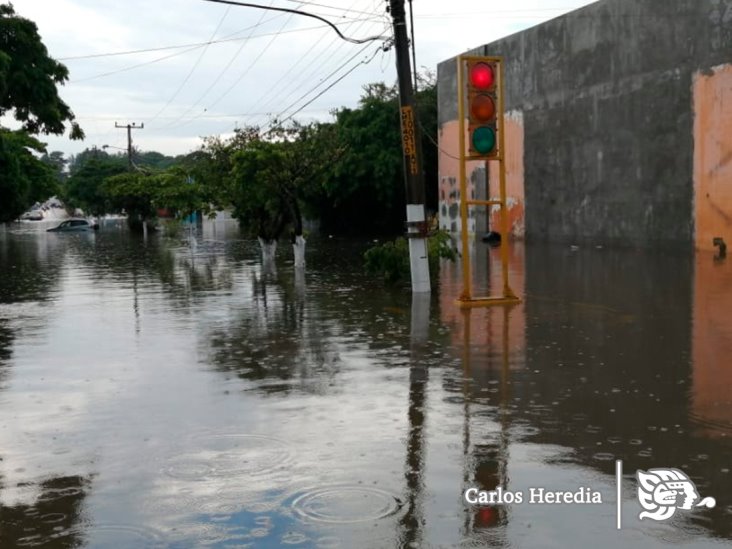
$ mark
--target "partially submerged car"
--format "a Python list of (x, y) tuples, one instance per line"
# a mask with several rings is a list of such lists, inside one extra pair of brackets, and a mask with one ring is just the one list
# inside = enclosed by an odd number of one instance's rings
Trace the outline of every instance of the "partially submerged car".
[(57, 226), (53, 228), (47, 229), (47, 232), (83, 232), (95, 230), (99, 228), (98, 224), (91, 224), (85, 219), (67, 219)]

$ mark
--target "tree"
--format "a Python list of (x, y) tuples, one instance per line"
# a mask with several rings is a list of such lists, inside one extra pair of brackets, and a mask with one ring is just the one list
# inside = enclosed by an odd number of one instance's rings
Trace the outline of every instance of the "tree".
[(118, 211), (125, 210), (128, 214), (128, 223), (132, 229), (139, 229), (149, 220), (156, 216), (157, 208), (167, 208), (173, 210), (178, 217), (185, 217), (196, 211), (210, 212), (210, 204), (201, 184), (197, 182), (181, 167), (174, 167), (166, 171), (157, 173), (140, 171), (121, 173), (107, 178), (102, 185), (102, 192), (110, 208)]
[(210, 197), (221, 207), (234, 206), (234, 215), (240, 222), (242, 228), (259, 239), (265, 263), (271, 262), (277, 242), (288, 226), (291, 226), (296, 266), (304, 265), (303, 209), (311, 202), (315, 202), (324, 184), (328, 168), (341, 153), (331, 124), (315, 124), (307, 125), (294, 124), (287, 126), (275, 125), (266, 133), (255, 127), (239, 129), (230, 140), (223, 141), (215, 137), (206, 141), (200, 175), (211, 188)]
[[(402, 232), (405, 213), (405, 195), (398, 96), (396, 88), (380, 83), (373, 83), (366, 86), (358, 107), (354, 109), (343, 108), (335, 112), (336, 119), (333, 131), (337, 137), (342, 153), (330, 167), (321, 192), (308, 202), (322, 222), (322, 226), (330, 232), (362, 233), (385, 232)], [(420, 90), (417, 95), (419, 124), (421, 128), (427, 208), (437, 210), (437, 99), (434, 75), (427, 73), (420, 77)]]
[(84, 155), (86, 159), (82, 165), (76, 165), (72, 174), (67, 181), (62, 196), (67, 205), (81, 208), (87, 213), (97, 216), (113, 211), (109, 196), (104, 186), (104, 182), (112, 176), (124, 173), (127, 168), (126, 161), (122, 157), (108, 155), (100, 151), (93, 151), (90, 156)]
[(14, 220), (29, 207), (36, 202), (41, 201), (59, 192), (58, 183), (53, 169), (36, 158), (32, 152), (40, 153), (45, 150), (44, 145), (23, 131), (10, 131), (0, 127), (0, 222)]
[(66, 160), (62, 151), (54, 151), (50, 153), (45, 153), (40, 157), (40, 161), (46, 164), (54, 171), (56, 179), (59, 183), (64, 182), (67, 178), (68, 175), (66, 171), (67, 160)]
[(68, 70), (64, 65), (49, 57), (48, 52), (39, 35), (35, 23), (27, 19), (16, 15), (11, 4), (1, 4), (0, 9), (0, 116), (11, 113), (22, 125), (22, 129), (30, 134), (64, 134), (66, 121), (71, 123), (70, 138), (75, 139), (83, 139), (84, 135), (68, 105), (59, 97), (57, 86), (66, 82), (68, 78)]
[(21, 123), (21, 129), (13, 131), (0, 127), (0, 223), (15, 219), (36, 201), (45, 199), (58, 192), (54, 170), (36, 156), (46, 152), (44, 145), (30, 134), (60, 134), (64, 132), (66, 123), (71, 122), (70, 138), (75, 139), (83, 138), (83, 131), (74, 121), (74, 116), (68, 105), (58, 96), (57, 85), (65, 82), (69, 75), (65, 66), (50, 58), (39, 36), (36, 25), (30, 20), (17, 16), (11, 4), (1, 4), (0, 9), (0, 116), (11, 116)]

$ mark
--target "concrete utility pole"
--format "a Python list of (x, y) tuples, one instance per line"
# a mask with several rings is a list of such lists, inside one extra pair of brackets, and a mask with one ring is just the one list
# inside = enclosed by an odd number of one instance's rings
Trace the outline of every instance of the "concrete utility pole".
[(127, 130), (128, 148), (127, 146), (128, 154), (128, 164), (130, 171), (133, 167), (132, 158), (132, 135), (131, 133), (132, 129), (144, 129), (144, 123), (141, 123), (139, 126), (135, 123), (124, 125), (120, 125), (115, 122), (115, 128), (126, 128)]
[(427, 227), (424, 208), (425, 190), (422, 157), (421, 142), (415, 106), (414, 93), (412, 85), (404, 0), (388, 0), (393, 21), (400, 105), (402, 141), (406, 190), (407, 234), (409, 241), (411, 279), (413, 293), (431, 292), (427, 254)]

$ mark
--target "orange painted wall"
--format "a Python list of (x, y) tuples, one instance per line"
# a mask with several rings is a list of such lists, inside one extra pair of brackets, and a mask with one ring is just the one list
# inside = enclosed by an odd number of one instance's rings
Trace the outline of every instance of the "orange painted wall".
[[(510, 235), (518, 240), (525, 235), (525, 220), (524, 167), (523, 163), (524, 151), (524, 132), (523, 117), (520, 112), (510, 112), (505, 115), (505, 134), (507, 199), (509, 210)], [(450, 230), (455, 226), (458, 233), (460, 225), (457, 210), (459, 202), (459, 121), (453, 120), (440, 126), (439, 143), (440, 147), (438, 164), (439, 178), (440, 227)], [(498, 180), (498, 162), (489, 162), (490, 197), (495, 198), (499, 197)], [(482, 162), (467, 162), (468, 193), (472, 197), (477, 195), (471, 181), (471, 174), (482, 166)], [(490, 211), (489, 226), (495, 230), (500, 229), (500, 215), (496, 206)], [(476, 212), (472, 212), (469, 224), (469, 232), (474, 234)]]
[(695, 245), (700, 250), (713, 250), (712, 239), (716, 237), (722, 237), (728, 245), (732, 245), (732, 63), (714, 68), (711, 72), (695, 73), (693, 83), (694, 133), (694, 181)]
[(715, 261), (711, 253), (698, 253), (696, 257), (694, 291), (692, 352), (693, 356), (692, 397), (692, 412), (701, 433), (711, 437), (720, 436), (732, 430), (732, 368), (729, 363), (732, 352), (732, 327), (729, 320), (732, 309), (732, 264), (729, 259), (723, 262)]
[[(510, 234), (515, 238), (523, 238), (525, 231), (525, 218), (524, 169), (524, 131), (523, 116), (521, 112), (512, 112), (505, 115), (505, 153), (507, 202), (509, 213), (509, 220)], [(495, 199), (500, 198), (499, 179), (499, 164), (492, 161), (489, 166), (490, 198)], [(491, 209), (490, 220), (490, 227), (499, 228), (501, 219), (500, 212), (500, 207), (496, 206)]]

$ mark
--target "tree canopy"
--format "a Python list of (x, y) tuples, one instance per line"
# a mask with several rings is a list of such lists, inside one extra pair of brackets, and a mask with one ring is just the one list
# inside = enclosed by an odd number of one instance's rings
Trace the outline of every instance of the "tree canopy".
[(57, 87), (68, 79), (68, 71), (65, 66), (50, 57), (39, 35), (35, 23), (16, 14), (11, 4), (1, 4), (0, 9), (0, 116), (12, 116), (21, 124), (21, 128), (14, 131), (0, 126), (0, 222), (10, 221), (16, 218), (36, 201), (43, 200), (58, 192), (58, 171), (38, 157), (46, 151), (45, 145), (32, 136), (36, 134), (64, 134), (66, 123), (70, 123), (70, 138), (83, 139), (83, 132), (74, 119), (74, 114), (66, 103), (59, 97)]
[(59, 97), (57, 87), (68, 80), (68, 69), (62, 64), (51, 58), (40, 37), (35, 23), (16, 14), (11, 4), (1, 4), (0, 9), (0, 115), (11, 114), (22, 123), (22, 129), (31, 134), (64, 134), (66, 122), (71, 122), (70, 138), (81, 140), (84, 136), (80, 127), (74, 121), (75, 117), (69, 106)]

